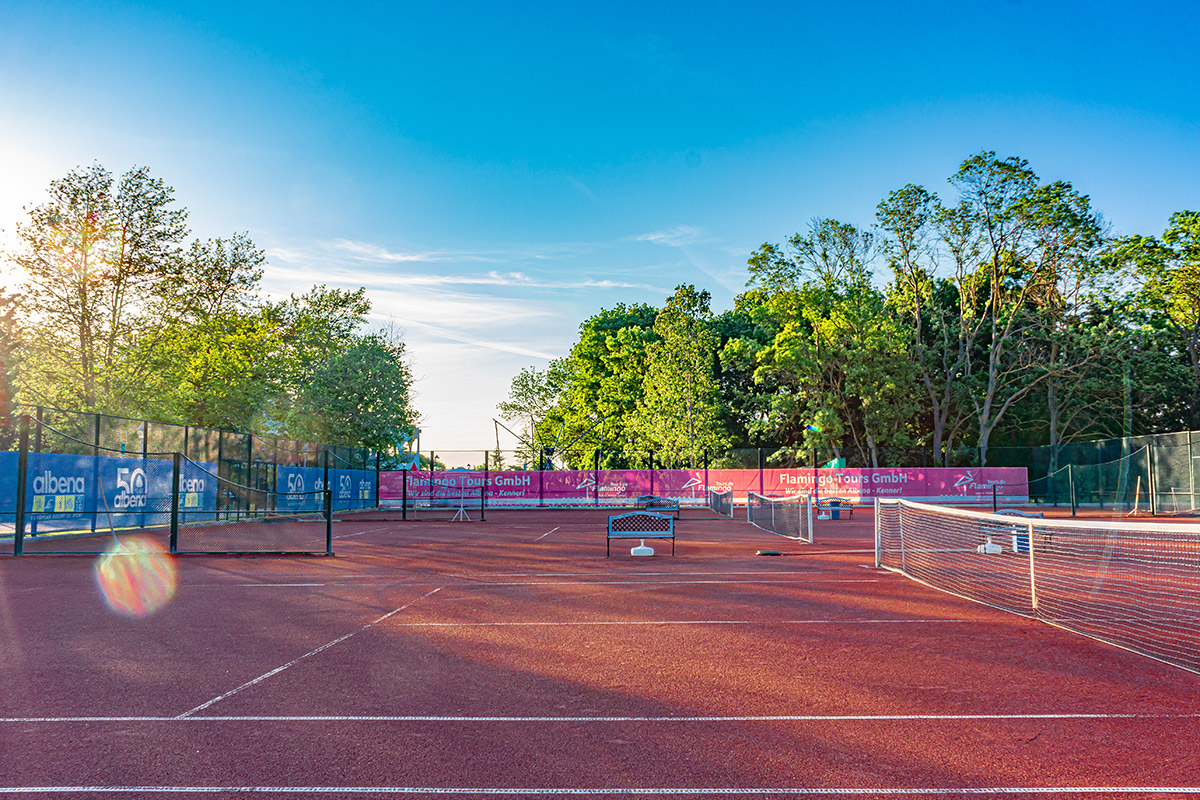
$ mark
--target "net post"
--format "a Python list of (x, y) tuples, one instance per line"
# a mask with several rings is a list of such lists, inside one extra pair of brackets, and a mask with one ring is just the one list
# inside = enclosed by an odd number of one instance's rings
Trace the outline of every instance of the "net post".
[(1157, 516), (1158, 499), (1157, 496), (1157, 481), (1155, 473), (1156, 466), (1155, 451), (1155, 447), (1149, 445), (1146, 447), (1148, 460), (1148, 487), (1150, 512), (1151, 516)]
[(327, 485), (323, 492), (323, 502), (326, 527), (326, 555), (333, 555), (333, 543), (332, 532), (333, 528), (332, 511), (332, 492)]
[(763, 458), (763, 448), (759, 447), (757, 450), (758, 470), (759, 476), (759, 494), (764, 496), (765, 492)]
[(406, 470), (402, 470), (402, 520), (407, 521), (408, 501), (408, 481), (407, 477), (410, 470), (404, 469)]
[(807, 496), (804, 497), (805, 507), (805, 512), (807, 517), (808, 541), (811, 544), (815, 542), (815, 534), (813, 524), (813, 516), (811, 498)]
[(873, 499), (874, 509), (874, 537), (875, 559), (875, 568), (881, 568), (881, 538), (880, 515), (881, 508), (880, 499), (877, 497)]
[(22, 414), (20, 420), (18, 464), (13, 552), (14, 556), (22, 555), (26, 512), (28, 459), (29, 445), (29, 414)]
[(173, 554), (177, 553), (179, 522), (179, 505), (181, 462), (181, 453), (175, 452), (173, 457), (172, 492), (170, 516), (169, 543), (169, 552)]
[(1068, 464), (1067, 468), (1068, 472), (1068, 477), (1072, 518), (1075, 517), (1077, 512), (1077, 502), (1076, 491), (1073, 473), (1073, 465)]
[(1034, 547), (1034, 525), (1031, 521), (1027, 526), (1028, 545), (1029, 553), (1030, 583), (1031, 603), (1032, 609), (1035, 613), (1038, 607), (1037, 598), (1035, 570)]

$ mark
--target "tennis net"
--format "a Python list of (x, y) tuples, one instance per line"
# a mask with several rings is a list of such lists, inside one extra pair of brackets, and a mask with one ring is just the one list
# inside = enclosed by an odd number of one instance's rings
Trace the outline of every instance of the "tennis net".
[(707, 489), (707, 507), (712, 511), (720, 515), (732, 518), (733, 514), (733, 494), (732, 490), (726, 491), (719, 491)]
[(997, 515), (898, 500), (879, 500), (876, 509), (876, 564), (942, 590), (1010, 612), (1029, 617), (1200, 673), (1200, 525), (1115, 521), (1053, 520)]
[(810, 498), (806, 495), (796, 495), (784, 497), (769, 497), (749, 491), (747, 503), (747, 518), (750, 523), (761, 529), (789, 538), (811, 543), (813, 539), (812, 512)]

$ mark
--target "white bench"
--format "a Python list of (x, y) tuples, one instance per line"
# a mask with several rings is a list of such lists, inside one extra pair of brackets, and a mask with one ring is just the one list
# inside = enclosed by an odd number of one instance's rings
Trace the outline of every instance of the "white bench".
[(610, 544), (612, 539), (670, 539), (672, 543), (672, 555), (675, 556), (675, 542), (674, 519), (667, 515), (644, 511), (633, 512), (609, 517), (606, 540), (606, 558), (611, 554)]

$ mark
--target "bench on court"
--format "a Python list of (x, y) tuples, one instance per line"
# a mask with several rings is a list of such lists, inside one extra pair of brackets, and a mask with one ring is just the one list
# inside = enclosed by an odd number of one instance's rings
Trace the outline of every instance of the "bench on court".
[(674, 519), (667, 515), (644, 511), (637, 511), (624, 514), (609, 516), (606, 540), (606, 558), (611, 554), (610, 544), (612, 539), (670, 539), (672, 544), (672, 555), (675, 556), (675, 542)]
[(821, 519), (838, 519), (842, 516), (849, 518), (853, 518), (853, 506), (849, 500), (833, 497), (819, 498), (817, 504), (818, 517)]

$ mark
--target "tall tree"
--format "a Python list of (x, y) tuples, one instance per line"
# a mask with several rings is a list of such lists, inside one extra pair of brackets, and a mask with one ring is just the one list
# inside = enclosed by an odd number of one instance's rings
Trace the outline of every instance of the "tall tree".
[(48, 202), (27, 211), (27, 220), (15, 228), (20, 247), (13, 259), (28, 275), (24, 291), (37, 324), (31, 326), (31, 345), (40, 367), (25, 384), (34, 400), (86, 409), (111, 408), (112, 384), (123, 346), (135, 335), (143, 321), (142, 311), (153, 284), (177, 256), (186, 231), (186, 210), (173, 208), (173, 190), (143, 167), (129, 170), (114, 189), (112, 174), (96, 163), (51, 183)]
[(634, 427), (642, 441), (660, 454), (664, 461), (685, 462), (694, 466), (701, 461), (703, 451), (722, 449), (728, 445), (728, 439), (720, 424), (719, 391), (714, 371), (720, 339), (712, 324), (711, 297), (707, 291), (697, 291), (693, 285), (680, 285), (658, 314), (653, 329), (658, 340), (648, 345), (646, 374), (642, 382), (642, 399), (635, 416)]
[(1140, 304), (1159, 322), (1162, 328), (1172, 334), (1180, 350), (1184, 353), (1191, 368), (1191, 401), (1190, 428), (1200, 428), (1200, 212), (1180, 211), (1172, 215), (1160, 241), (1152, 237), (1132, 236), (1122, 241), (1119, 246), (1122, 256), (1135, 265), (1144, 282), (1139, 297)]

